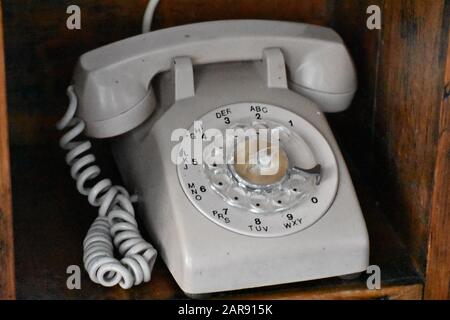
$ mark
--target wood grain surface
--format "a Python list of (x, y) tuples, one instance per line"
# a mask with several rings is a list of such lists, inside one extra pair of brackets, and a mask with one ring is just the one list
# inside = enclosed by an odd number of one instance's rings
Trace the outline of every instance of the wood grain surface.
[(0, 6), (0, 299), (11, 299), (15, 298), (14, 258), (13, 234), (12, 213), (11, 184), (10, 178), (9, 147), (7, 114), (6, 93), (5, 70), (4, 64), (3, 29), (3, 24), (2, 11)]
[(442, 33), (446, 31), (442, 29), (444, 19), (449, 19), (444, 14), (444, 1), (401, 1), (384, 1), (383, 15), (382, 44), (380, 48), (380, 57), (374, 113), (375, 169), (378, 178), (376, 184), (380, 193), (380, 198), (387, 207), (395, 226), (407, 245), (419, 269), (423, 272), (426, 268), (430, 219), (433, 195), (435, 167), (438, 150), (440, 107), (442, 99), (443, 72), (446, 56), (441, 54)]
[(430, 217), (426, 274), (426, 281), (424, 297), (427, 299), (450, 299), (450, 34), (449, 30), (450, 4), (447, 0), (444, 14), (447, 18), (444, 22), (443, 28), (442, 51), (442, 55), (447, 57), (444, 80), (441, 83), (441, 99), (439, 122), (436, 162), (434, 172), (434, 183)]

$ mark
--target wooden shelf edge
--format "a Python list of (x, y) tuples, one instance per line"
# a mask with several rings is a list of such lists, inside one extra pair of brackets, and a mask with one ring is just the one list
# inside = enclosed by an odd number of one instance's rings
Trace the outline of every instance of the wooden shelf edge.
[(11, 183), (10, 172), (7, 114), (6, 87), (4, 57), (3, 27), (2, 4), (0, 0), (0, 299), (15, 299), (15, 293), (14, 259), (13, 236), (12, 213)]
[[(400, 300), (418, 300), (422, 299), (423, 291), (423, 284), (409, 284), (407, 285), (392, 285), (382, 286), (382, 288), (377, 290), (371, 290), (358, 286), (353, 286), (339, 287), (334, 289), (326, 288), (322, 288), (318, 290), (307, 290), (300, 292), (296, 291), (280, 293), (268, 294), (267, 293), (248, 296), (239, 296), (239, 299), (260, 300), (258, 299), (267, 300), (348, 300), (377, 299)], [(229, 298), (235, 299), (236, 295)]]

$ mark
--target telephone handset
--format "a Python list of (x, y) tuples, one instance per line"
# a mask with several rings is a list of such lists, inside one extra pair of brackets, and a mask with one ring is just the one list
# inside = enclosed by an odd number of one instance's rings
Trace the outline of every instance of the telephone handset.
[[(366, 227), (345, 163), (323, 113), (341, 111), (348, 107), (356, 89), (356, 77), (351, 59), (340, 37), (331, 29), (299, 23), (255, 20), (232, 20), (200, 23), (160, 30), (123, 40), (86, 53), (80, 58), (69, 93), (72, 107), (60, 124), (60, 128), (73, 127), (60, 142), (69, 151), (67, 159), (80, 192), (87, 195), (91, 204), (99, 206), (99, 216), (86, 236), (84, 262), (92, 280), (108, 286), (119, 283), (124, 289), (148, 280), (157, 252), (139, 234), (130, 195), (123, 189), (105, 178), (88, 190), (84, 185), (100, 173), (99, 167), (92, 166), (95, 159), (88, 153), (90, 142), (73, 142), (82, 131), (95, 138), (111, 137), (114, 156), (128, 190), (137, 196), (136, 205), (145, 222), (147, 230), (176, 281), (186, 293), (197, 294), (248, 288), (343, 275), (364, 271), (368, 264), (368, 239)], [(124, 257), (120, 262), (114, 258), (111, 238)]]
[(324, 112), (336, 112), (344, 110), (350, 102), (356, 90), (356, 77), (352, 61), (340, 37), (330, 29), (305, 24), (275, 21), (246, 20), (206, 22), (164, 29), (136, 36), (97, 49), (82, 55), (75, 71), (74, 82), (79, 101), (78, 114), (86, 123), (86, 133), (91, 136), (101, 138), (109, 137), (121, 134), (137, 126), (152, 113), (155, 103), (150, 84), (155, 75), (171, 69), (174, 57), (189, 57), (194, 65), (209, 64), (224, 62), (261, 60), (265, 57), (267, 63), (278, 62), (276, 54), (268, 54), (268, 48), (280, 48), (283, 58), (286, 62), (289, 83), (284, 83), (272, 75), (268, 75), (269, 86), (276, 87), (287, 85), (296, 92), (315, 101)]

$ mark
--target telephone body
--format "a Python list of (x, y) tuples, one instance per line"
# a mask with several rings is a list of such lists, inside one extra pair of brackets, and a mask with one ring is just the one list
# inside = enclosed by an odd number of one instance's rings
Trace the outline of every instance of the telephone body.
[[(113, 154), (128, 191), (137, 196), (136, 207), (152, 240), (176, 281), (184, 292), (193, 295), (287, 283), (351, 274), (366, 270), (368, 265), (369, 245), (367, 230), (348, 170), (323, 112), (337, 112), (347, 108), (356, 90), (356, 77), (353, 63), (340, 37), (332, 29), (300, 23), (254, 20), (232, 20), (200, 23), (164, 29), (126, 39), (89, 52), (81, 56), (74, 75), (74, 90), (78, 98), (78, 116), (86, 122), (86, 135), (98, 138), (111, 138)], [(187, 163), (174, 164), (171, 159), (175, 142), (171, 141), (173, 131), (181, 127), (192, 133), (197, 120), (202, 120), (202, 130), (210, 127), (222, 130), (237, 126), (273, 126), (282, 128), (286, 134), (286, 173), (275, 184), (275, 189), (255, 187), (226, 165)], [(303, 172), (294, 172), (293, 166), (303, 167)]]

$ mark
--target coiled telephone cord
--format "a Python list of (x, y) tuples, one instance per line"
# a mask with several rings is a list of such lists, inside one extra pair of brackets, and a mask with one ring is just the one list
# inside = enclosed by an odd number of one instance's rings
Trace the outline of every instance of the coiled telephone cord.
[[(124, 187), (112, 184), (110, 179), (97, 179), (101, 172), (100, 168), (95, 163), (95, 156), (89, 152), (92, 146), (90, 141), (77, 139), (84, 130), (85, 126), (84, 121), (76, 117), (77, 99), (73, 86), (69, 86), (67, 92), (70, 102), (65, 114), (57, 124), (59, 130), (68, 130), (59, 140), (60, 147), (67, 151), (65, 161), (71, 168), (71, 175), (76, 181), (76, 186), (79, 192), (87, 197), (90, 204), (99, 208), (97, 217), (88, 231), (83, 244), (83, 260), (85, 268), (89, 275), (91, 280), (104, 286), (109, 287), (119, 284), (122, 288), (127, 289), (144, 282), (148, 282), (151, 277), (151, 273), (157, 254), (156, 250), (146, 241), (142, 237), (138, 229), (133, 206), (128, 193)], [(119, 260), (114, 257), (114, 248), (117, 248), (123, 259)], [(91, 188), (86, 185), (93, 185)]]

